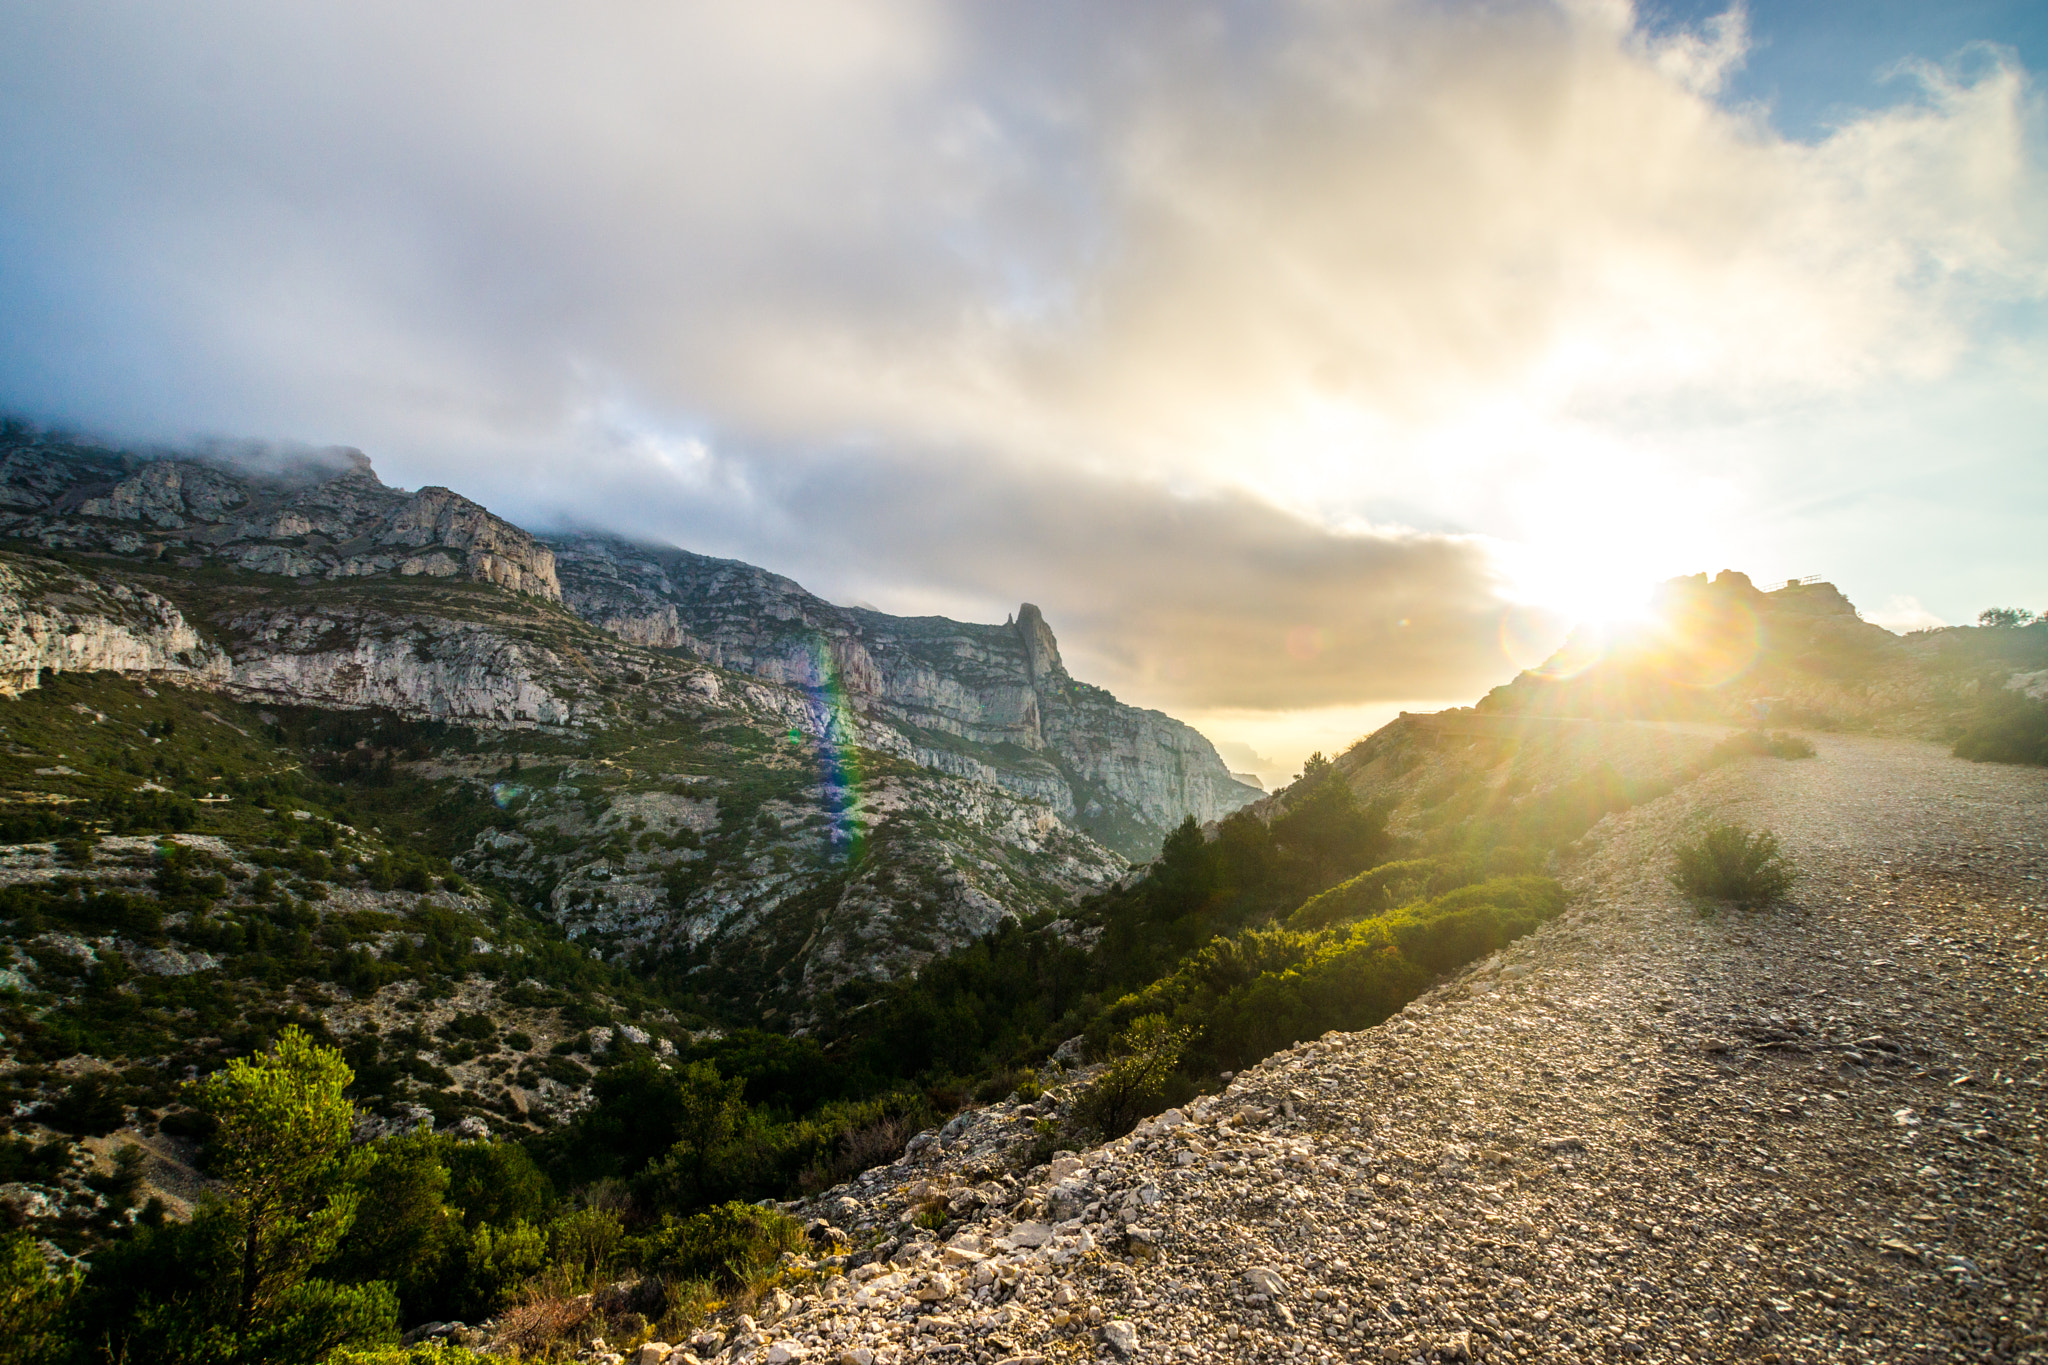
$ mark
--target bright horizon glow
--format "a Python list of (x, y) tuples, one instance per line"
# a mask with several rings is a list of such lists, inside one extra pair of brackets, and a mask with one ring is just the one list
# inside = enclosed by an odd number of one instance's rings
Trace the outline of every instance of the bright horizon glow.
[(1272, 761), (1256, 770), (1269, 793), (1280, 789), (1298, 777), (1311, 753), (1320, 752), (1332, 760), (1356, 742), (1397, 718), (1402, 712), (1429, 713), (1471, 704), (1472, 698), (1452, 700), (1428, 699), (1347, 707), (1335, 707), (1283, 712), (1226, 711), (1189, 715), (1182, 718), (1218, 746), (1246, 744)]

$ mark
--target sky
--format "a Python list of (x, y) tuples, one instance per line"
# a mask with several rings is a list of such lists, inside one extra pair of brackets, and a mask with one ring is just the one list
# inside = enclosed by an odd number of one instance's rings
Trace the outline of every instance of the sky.
[(839, 602), (997, 622), (1026, 600), (1043, 608), (1074, 674), (1191, 721), (1269, 785), (1403, 710), (1466, 704), (1550, 651), (1573, 622), (1628, 613), (1661, 577), (1736, 567), (1761, 582), (1821, 574), (1892, 629), (1968, 621), (1988, 605), (2048, 606), (2048, 188), (2042, 167), (2048, 7), (1995, 0), (1695, 4), (1690, 0), (1297, 0), (1001, 6), (919, 0), (568, 3), (0, 0), (0, 409), (119, 440), (267, 439), (360, 447), (392, 485), (447, 484), (533, 529), (601, 528), (764, 564)]

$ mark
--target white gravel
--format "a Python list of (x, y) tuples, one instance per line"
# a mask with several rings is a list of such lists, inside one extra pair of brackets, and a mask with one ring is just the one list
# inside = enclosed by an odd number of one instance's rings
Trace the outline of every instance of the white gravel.
[[(1963, 763), (1924, 743), (1817, 735), (1813, 761), (1744, 760), (1595, 828), (1568, 874), (1575, 898), (1567, 916), (1374, 1029), (1279, 1053), (1185, 1116), (1033, 1174), (1038, 1183), (970, 1229), (950, 1296), (932, 1299), (939, 1247), (907, 1245), (857, 1307), (848, 1296), (798, 1301), (773, 1331), (817, 1359), (1058, 1359), (1835, 1361), (2048, 1360), (2043, 1334), (2042, 998), (2048, 771)], [(1703, 918), (1665, 883), (1671, 844), (1701, 822), (1724, 818), (1774, 830), (1806, 873), (1791, 907)], [(971, 1122), (864, 1184), (876, 1216), (911, 1175), (960, 1188), (993, 1149)], [(992, 1239), (1048, 1209), (1069, 1217), (1034, 1248)], [(756, 1358), (768, 1334), (752, 1331), (697, 1348), (731, 1361)]]

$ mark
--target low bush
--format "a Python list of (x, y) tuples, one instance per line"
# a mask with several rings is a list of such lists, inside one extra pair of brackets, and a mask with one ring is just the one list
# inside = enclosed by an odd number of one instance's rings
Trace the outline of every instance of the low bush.
[(1393, 909), (1494, 878), (1532, 874), (1542, 866), (1544, 858), (1538, 851), (1521, 846), (1451, 857), (1419, 858), (1390, 862), (1360, 874), (1307, 900), (1286, 919), (1287, 926), (1296, 929), (1318, 929), (1353, 920), (1381, 915)]
[(758, 1280), (784, 1253), (800, 1250), (805, 1243), (800, 1223), (777, 1210), (731, 1201), (681, 1220), (669, 1214), (640, 1244), (638, 1261), (644, 1267), (671, 1279), (707, 1281), (729, 1290), (744, 1289)]
[(437, 1339), (407, 1347), (389, 1347), (358, 1349), (344, 1349), (328, 1356), (322, 1365), (499, 1365), (500, 1357), (476, 1352)]
[(2014, 695), (1993, 701), (1956, 742), (1953, 752), (1955, 756), (1979, 762), (1999, 762), (2048, 766), (2048, 700), (2039, 701)]
[(106, 1075), (94, 1073), (86, 1075), (73, 1082), (55, 1101), (41, 1108), (37, 1115), (57, 1130), (80, 1136), (104, 1136), (121, 1128), (125, 1117), (125, 1108), (120, 1096)]
[(1705, 900), (1729, 902), (1746, 909), (1760, 907), (1785, 897), (1797, 873), (1770, 832), (1761, 830), (1753, 834), (1736, 825), (1722, 823), (1709, 828), (1698, 841), (1679, 846), (1670, 878), (1673, 884), (1688, 895)]
[(1751, 729), (1729, 736), (1715, 745), (1708, 757), (1709, 766), (1718, 765), (1742, 756), (1759, 756), (1793, 760), (1815, 757), (1815, 748), (1806, 738), (1783, 731), (1767, 733), (1760, 729)]
[(1174, 1027), (1190, 1030), (1184, 1069), (1191, 1075), (1234, 1069), (1299, 1041), (1332, 1030), (1357, 1030), (1379, 1023), (1428, 988), (1436, 976), (1496, 950), (1558, 914), (1564, 903), (1563, 889), (1549, 877), (1526, 875), (1491, 879), (1372, 918), (1317, 931), (1259, 930), (1215, 939), (1187, 959), (1175, 973), (1115, 1002), (1090, 1026), (1090, 1041), (1099, 1046), (1117, 1029), (1147, 1014), (1163, 1015)]
[(61, 1323), (66, 1309), (78, 1289), (82, 1274), (76, 1269), (53, 1270), (34, 1238), (25, 1232), (15, 1231), (0, 1236), (0, 1330), (6, 1338), (0, 1341), (0, 1362), (30, 1362), (54, 1359), (67, 1342)]
[(1109, 1139), (1123, 1135), (1163, 1097), (1192, 1031), (1174, 1027), (1162, 1014), (1148, 1014), (1135, 1019), (1115, 1041), (1112, 1060), (1081, 1097), (1076, 1115), (1082, 1126), (1092, 1128)]

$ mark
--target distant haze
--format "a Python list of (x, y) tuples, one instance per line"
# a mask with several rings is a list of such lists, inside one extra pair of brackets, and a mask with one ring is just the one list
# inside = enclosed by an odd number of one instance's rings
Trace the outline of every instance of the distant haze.
[(1968, 619), (1991, 604), (2048, 608), (2048, 235), (2040, 6), (1543, 3), (952, 4), (914, 0), (580, 7), (512, 0), (315, 7), (236, 0), (144, 7), (80, 1), (0, 6), (9, 73), (0, 133), (0, 407), (130, 440), (257, 439), (365, 449), (389, 483), (448, 485), (533, 528), (600, 526), (767, 565), (838, 601), (996, 621), (1023, 599), (1041, 603), (1075, 673), (1258, 752), (1267, 781), (1394, 710), (1468, 700), (1546, 653), (1575, 618), (1626, 610), (1665, 575), (1739, 567), (1762, 581), (1817, 572), (1894, 628)]

